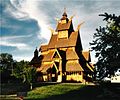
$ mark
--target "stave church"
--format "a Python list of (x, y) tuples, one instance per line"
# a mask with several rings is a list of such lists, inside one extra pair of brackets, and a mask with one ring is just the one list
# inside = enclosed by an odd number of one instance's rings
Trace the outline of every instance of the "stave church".
[(31, 61), (30, 63), (32, 67), (33, 66), (36, 67), (37, 75), (37, 81), (40, 82), (79, 82), (83, 83), (87, 82), (92, 81), (94, 71), (94, 67), (92, 63), (91, 64), (90, 50), (86, 51), (83, 50), (80, 33), (79, 31), (80, 27), (81, 24), (79, 24), (75, 31), (73, 27), (72, 20), (73, 16), (69, 18), (68, 17), (66, 11), (64, 11), (63, 15), (62, 13), (62, 18), (58, 20), (56, 29), (54, 30), (51, 29), (51, 36), (50, 40), (48, 44), (42, 44), (39, 48), (39, 50), (36, 49), (34, 52), (34, 56)]

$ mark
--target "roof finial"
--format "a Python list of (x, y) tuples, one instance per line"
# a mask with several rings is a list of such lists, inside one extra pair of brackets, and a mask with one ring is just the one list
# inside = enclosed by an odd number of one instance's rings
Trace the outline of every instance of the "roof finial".
[(64, 12), (62, 16), (66, 16), (67, 18), (66, 8), (64, 6)]
[(84, 20), (82, 23), (78, 24), (77, 29), (77, 31), (80, 29), (81, 25), (85, 23)]
[(54, 31), (55, 33), (54, 28), (53, 30), (50, 26), (49, 29), (51, 31), (51, 35), (53, 35)]
[(75, 15), (74, 13), (74, 15), (70, 17), (70, 20), (72, 20)]
[(64, 12), (66, 12), (66, 7), (64, 7)]

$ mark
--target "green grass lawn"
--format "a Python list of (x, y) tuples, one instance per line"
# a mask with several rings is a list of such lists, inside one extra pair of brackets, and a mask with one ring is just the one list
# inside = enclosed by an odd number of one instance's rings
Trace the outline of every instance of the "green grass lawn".
[(77, 83), (64, 83), (60, 84), (57, 84), (45, 86), (37, 87), (32, 90), (33, 91), (29, 91), (27, 97), (25, 97), (25, 99), (29, 99), (33, 100), (37, 99), (38, 100), (101, 100), (101, 96), (100, 98), (99, 95), (101, 92), (101, 91), (100, 87), (92, 85), (84, 85)]
[(27, 97), (25, 97), (25, 99), (38, 100), (119, 100), (119, 92), (117, 95), (114, 90), (114, 93), (113, 91), (109, 91), (108, 89), (103, 86), (97, 85), (84, 85), (77, 83), (62, 83), (60, 84), (47, 85), (34, 88), (32, 91), (29, 91)]
[(54, 96), (59, 96), (65, 94), (69, 93), (68, 92), (80, 90), (78, 89), (85, 87), (85, 85), (81, 85), (76, 83), (77, 84), (73, 83), (75, 84), (69, 83), (71, 84), (57, 84), (45, 86), (38, 87), (33, 89), (32, 91), (28, 92), (27, 100), (28, 99), (45, 99), (49, 98), (49, 99)]
[[(33, 90), (29, 91), (28, 90), (27, 97), (24, 97), (25, 100), (119, 100), (119, 93), (112, 90), (109, 91), (106, 87), (107, 86), (95, 85), (85, 85), (78, 83), (58, 83), (60, 84), (52, 83), (48, 84), (50, 83), (45, 84), (47, 83), (40, 83), (36, 84), (33, 84)], [(26, 89), (22, 89), (24, 87), (22, 87), (18, 85), (17, 86), (13, 85), (12, 86), (14, 90), (16, 86), (18, 89), (19, 88), (18, 90), (20, 90), (20, 87), (22, 90), (23, 92), (27, 90)], [(13, 89), (9, 87), (11, 85), (7, 85), (5, 89)], [(19, 91), (16, 91), (16, 93), (19, 92)], [(9, 96), (6, 98), (10, 98)], [(13, 100), (15, 99), (11, 99), (9, 100)], [(1, 99), (4, 100), (4, 98)], [(15, 97), (10, 97), (13, 98)], [(7, 91), (6, 92), (7, 94)]]

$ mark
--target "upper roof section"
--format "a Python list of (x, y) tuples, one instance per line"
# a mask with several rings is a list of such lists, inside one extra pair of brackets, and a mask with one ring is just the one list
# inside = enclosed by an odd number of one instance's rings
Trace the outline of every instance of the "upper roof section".
[(76, 46), (76, 44), (78, 36), (79, 33), (77, 32), (72, 32), (69, 38), (70, 39), (57, 39), (58, 35), (57, 34), (53, 35), (52, 36), (49, 42), (48, 47), (49, 48), (54, 48), (65, 47), (69, 47)]
[[(71, 28), (73, 28), (72, 24), (72, 20), (70, 20), (67, 18), (67, 14), (65, 10), (62, 16), (62, 17), (58, 23), (56, 30), (57, 31), (65, 30), (69, 30)], [(72, 29), (72, 30), (73, 30), (74, 29)]]
[(72, 24), (72, 21), (68, 21), (67, 23), (63, 23), (59, 22), (57, 26), (56, 31), (67, 30), (69, 29), (71, 24)]
[[(48, 44), (49, 45), (41, 45), (40, 49), (39, 51), (43, 52), (48, 50), (49, 49), (58, 48), (71, 47), (75, 47), (76, 45), (80, 46), (79, 48), (83, 48), (81, 46), (82, 46), (81, 42), (80, 36), (79, 34), (79, 30), (75, 30), (74, 32), (72, 21), (73, 16), (71, 16), (69, 20), (67, 17), (67, 14), (65, 10), (64, 12), (61, 19), (58, 21), (56, 30), (55, 30), (51, 36), (50, 40)], [(81, 45), (79, 45), (77, 44), (81, 44)]]

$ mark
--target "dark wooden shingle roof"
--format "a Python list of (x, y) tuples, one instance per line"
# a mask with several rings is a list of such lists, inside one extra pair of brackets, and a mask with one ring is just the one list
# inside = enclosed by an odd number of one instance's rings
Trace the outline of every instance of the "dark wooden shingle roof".
[(41, 51), (47, 51), (48, 47), (48, 45), (41, 45), (40, 49), (38, 50)]
[(56, 31), (67, 30), (70, 28), (71, 22), (72, 21), (68, 21), (68, 23), (58, 23), (56, 30)]
[(90, 57), (90, 51), (82, 51), (82, 55), (83, 55), (86, 61), (90, 61), (91, 60)]
[(47, 70), (53, 66), (53, 64), (42, 64), (38, 69), (37, 67), (37, 72), (41, 71), (42, 72), (44, 73), (48, 71)]
[(68, 60), (73, 59), (71, 60), (75, 59), (79, 59), (79, 58), (76, 52), (72, 50), (68, 49), (67, 48), (66, 55), (66, 60)]
[(51, 51), (47, 54), (41, 55), (43, 56), (43, 60), (41, 61), (51, 61), (54, 54), (54, 51)]
[(82, 71), (84, 71), (80, 64), (76, 62), (72, 63), (74, 62), (67, 62), (66, 65), (66, 71), (69, 72)]
[(55, 48), (55, 47), (57, 40), (57, 36), (59, 35), (55, 34), (53, 35), (52, 35), (48, 45), (48, 48)]
[(69, 38), (68, 39), (62, 38), (64, 39), (58, 39), (57, 35), (58, 36), (57, 34), (52, 35), (52, 36), (49, 42), (48, 47), (49, 49), (52, 48), (67, 47), (76, 46), (76, 44), (79, 32), (78, 34), (77, 30), (76, 32), (72, 32)]

